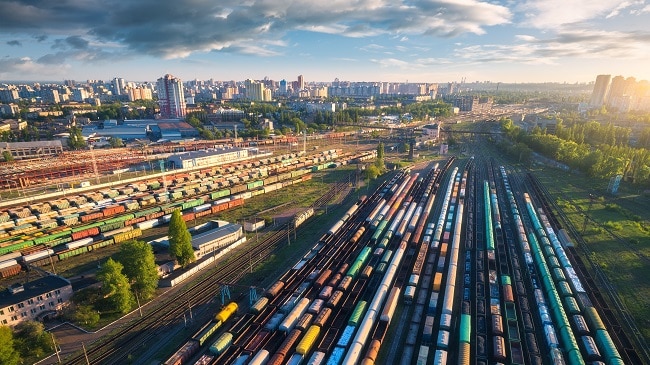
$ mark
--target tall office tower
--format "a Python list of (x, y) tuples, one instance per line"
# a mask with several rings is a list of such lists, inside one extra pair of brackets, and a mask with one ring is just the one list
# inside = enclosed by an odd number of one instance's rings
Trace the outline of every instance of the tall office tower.
[(590, 107), (599, 108), (604, 104), (607, 93), (609, 86), (611, 75), (598, 75), (597, 77), (589, 104)]
[(162, 118), (175, 118), (179, 119), (185, 117), (186, 113), (186, 107), (183, 86), (181, 80), (169, 74), (167, 74), (157, 80), (157, 91)]
[(283, 95), (287, 94), (288, 91), (287, 86), (287, 81), (284, 79), (282, 79), (279, 84), (279, 92), (282, 96)]
[(298, 90), (302, 90), (306, 87), (305, 86), (303, 75), (299, 75), (297, 78), (297, 82)]
[(119, 78), (115, 77), (112, 82), (115, 96), (116, 95), (121, 95), (125, 94), (126, 83), (124, 79), (123, 78)]

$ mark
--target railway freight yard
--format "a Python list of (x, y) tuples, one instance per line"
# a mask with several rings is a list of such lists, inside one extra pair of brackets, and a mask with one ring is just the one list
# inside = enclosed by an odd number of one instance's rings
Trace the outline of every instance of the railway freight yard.
[[(350, 180), (335, 182), (308, 208), (294, 214), (294, 219), (270, 229), (243, 250), (233, 250), (217, 267), (194, 280), (188, 279), (144, 308), (145, 315), (134, 315), (101, 338), (85, 344), (84, 350), (67, 353), (60, 362), (68, 364), (432, 364), (642, 364), (648, 356), (638, 351), (604, 298), (573, 246), (578, 234), (550, 209), (547, 193), (532, 174), (487, 158), (478, 156), (464, 159), (448, 158), (386, 173), (381, 183), (353, 194)], [(245, 207), (251, 202), (284, 189), (299, 189), (323, 171), (374, 159), (374, 152), (333, 149), (308, 153), (289, 153), (147, 178), (139, 182), (6, 208), (2, 213), (2, 277), (20, 275), (28, 269), (44, 270), (118, 245), (126, 240), (148, 238), (166, 224), (172, 211), (180, 210), (189, 227), (215, 215)], [(253, 268), (252, 257), (262, 263), (300, 237), (309, 219), (318, 219), (318, 234), (279, 268), (259, 295), (228, 295), (229, 287), (235, 287)], [(322, 211), (338, 195), (341, 208)], [(203, 255), (208, 259), (227, 247), (220, 246)], [(43, 363), (54, 364), (58, 359), (51, 357)]]

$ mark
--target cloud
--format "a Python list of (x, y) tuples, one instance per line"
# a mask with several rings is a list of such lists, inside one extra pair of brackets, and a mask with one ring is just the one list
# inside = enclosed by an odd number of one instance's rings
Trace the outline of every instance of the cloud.
[[(524, 15), (525, 21), (522, 25), (543, 29), (558, 29), (560, 27), (602, 18), (610, 18), (619, 15), (622, 10), (629, 8), (638, 8), (644, 6), (644, 1), (598, 0), (546, 0), (542, 1), (534, 0), (529, 0), (516, 8)], [(632, 9), (630, 12), (638, 11), (638, 9)]]
[(640, 6), (644, 5), (644, 0), (640, 0), (636, 1), (624, 1), (622, 2), (606, 16), (606, 18), (610, 18), (618, 16), (621, 12), (623, 10), (630, 7), (636, 6)]
[(54, 65), (50, 64), (45, 64), (37, 62), (28, 57), (18, 58), (6, 57), (4, 58), (0, 58), (0, 78), (11, 78), (18, 74), (28, 74), (32, 75), (36, 74), (43, 75), (59, 76), (64, 75), (67, 70), (69, 70), (70, 66), (63, 64)]
[[(137, 56), (143, 54), (164, 58), (181, 58), (197, 52), (221, 51), (271, 56), (279, 54), (286, 43), (277, 44), (277, 39), (286, 39), (289, 33), (297, 31), (332, 34), (352, 38), (359, 38), (382, 35), (396, 36), (405, 41), (412, 35), (423, 35), (433, 37), (450, 37), (465, 34), (484, 34), (486, 27), (509, 23), (511, 14), (507, 7), (482, 0), (334, 0), (323, 2), (308, 0), (225, 0), (219, 1), (203, 0), (32, 0), (28, 2), (16, 0), (3, 0), (3, 10), (0, 14), (0, 33), (49, 34), (58, 38), (51, 44), (58, 49), (85, 49), (94, 44), (120, 44), (122, 50)], [(44, 36), (37, 36), (39, 41), (47, 40)]]
[(634, 9), (629, 12), (633, 15), (640, 15), (646, 13), (650, 13), (650, 5), (645, 5), (645, 6), (639, 9)]
[(468, 62), (485, 63), (501, 63), (505, 62), (529, 64), (556, 64), (561, 59), (573, 58), (590, 59), (608, 58), (615, 59), (647, 59), (650, 55), (648, 51), (650, 47), (650, 32), (626, 32), (577, 29), (575, 30), (558, 32), (557, 34), (544, 38), (522, 35), (516, 36), (517, 43), (509, 44), (489, 44), (460, 47), (455, 50), (455, 56)]
[(65, 40), (68, 45), (75, 49), (87, 49), (90, 42), (78, 36), (71, 36), (65, 39)]
[(414, 69), (418, 65), (406, 61), (394, 58), (387, 58), (383, 59), (371, 59), (370, 62), (377, 63), (380, 67), (385, 68), (392, 68), (396, 67), (402, 69)]
[(7, 41), (6, 44), (12, 46), (20, 46), (23, 44), (20, 41), (16, 40), (9, 40), (11, 41)]

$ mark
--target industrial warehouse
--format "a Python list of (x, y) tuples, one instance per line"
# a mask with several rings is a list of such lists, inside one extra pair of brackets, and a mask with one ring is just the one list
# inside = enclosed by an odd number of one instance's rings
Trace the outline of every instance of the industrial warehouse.
[(172, 168), (181, 169), (217, 165), (233, 162), (245, 159), (249, 157), (249, 150), (244, 148), (230, 147), (225, 147), (221, 148), (187, 152), (177, 153), (168, 157), (168, 165)]

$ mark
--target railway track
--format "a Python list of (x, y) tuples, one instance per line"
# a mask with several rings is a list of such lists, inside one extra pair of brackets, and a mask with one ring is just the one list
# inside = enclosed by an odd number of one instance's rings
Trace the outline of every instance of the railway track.
[[(217, 294), (223, 283), (234, 283), (249, 271), (249, 252), (241, 252), (205, 278), (194, 284), (176, 297), (163, 302), (150, 313), (145, 316), (130, 323), (108, 338), (103, 338), (100, 343), (90, 346), (87, 352), (87, 356), (91, 363), (114, 364), (123, 364), (127, 356), (145, 345), (159, 334), (175, 324), (187, 309), (189, 301), (196, 306), (209, 302)], [(250, 257), (255, 257), (259, 260), (267, 258), (280, 243), (284, 241), (286, 234), (286, 225), (285, 224), (257, 245), (251, 248)], [(87, 364), (84, 354), (80, 354), (64, 361), (68, 364)]]
[[(164, 302), (146, 317), (131, 323), (107, 340), (102, 340), (102, 344), (89, 348), (88, 357), (99, 363), (112, 364), (121, 364), (130, 353), (137, 351), (140, 346), (144, 347), (146, 343), (154, 339), (160, 334), (165, 332), (165, 326), (160, 326), (161, 323), (173, 323), (184, 314), (190, 301), (196, 306), (208, 303), (217, 294), (223, 283), (235, 283), (249, 271), (250, 266), (267, 259), (285, 240), (289, 226), (285, 223), (251, 250), (247, 252), (243, 252), (234, 257), (230, 257), (226, 264), (186, 290), (176, 298)], [(324, 195), (318, 198), (314, 205), (315, 209), (326, 205), (339, 194), (349, 187), (345, 181), (334, 184)], [(70, 360), (69, 364), (85, 364), (85, 359), (82, 354)]]
[[(582, 261), (583, 256), (595, 274), (599, 285), (590, 285), (590, 296), (592, 300), (598, 307), (599, 312), (605, 313), (605, 322), (614, 330), (612, 336), (616, 344), (627, 356), (626, 363), (636, 364), (642, 362), (641, 355), (644, 363), (650, 363), (650, 357), (649, 348), (630, 313), (621, 301), (616, 289), (611, 283), (598, 264), (591, 259), (591, 251), (579, 232), (571, 223), (563, 210), (559, 208), (547, 190), (533, 174), (527, 174), (529, 184), (539, 198), (543, 208), (554, 222), (555, 227), (565, 227), (577, 241), (579, 248), (584, 252), (582, 257), (574, 254), (572, 258), (578, 265), (582, 272), (582, 276), (593, 280)], [(603, 288), (615, 308), (617, 315), (614, 315), (600, 293)], [(630, 250), (639, 251), (635, 248), (629, 247), (630, 243), (618, 238), (626, 243)], [(618, 320), (623, 320), (624, 325), (628, 330), (623, 329)], [(645, 255), (636, 254), (641, 258), (649, 259)], [(632, 341), (634, 341), (636, 349), (631, 349)], [(637, 349), (643, 353), (637, 354)], [(630, 332), (634, 336), (629, 336)]]
[[(526, 191), (530, 192), (536, 203), (545, 213), (552, 225), (557, 230), (564, 227), (575, 237), (584, 252), (584, 256), (594, 269), (595, 277), (600, 283), (596, 284), (579, 257), (571, 247), (565, 250), (573, 262), (576, 270), (586, 283), (587, 291), (594, 305), (605, 323), (616, 346), (620, 351), (622, 359), (631, 364), (649, 363), (647, 351), (648, 347), (643, 340), (631, 317), (620, 301), (613, 287), (604, 274), (590, 258), (588, 247), (583, 241), (579, 233), (570, 223), (564, 213), (552, 200), (548, 191), (535, 177), (517, 166), (509, 165), (509, 177), (513, 186), (513, 191), (517, 190), (518, 197)], [(620, 314), (621, 324), (605, 301), (600, 291), (605, 291), (617, 308), (613, 309)], [(507, 165), (504, 161), (499, 161), (500, 164)], [(634, 347), (630, 341), (634, 341)]]

